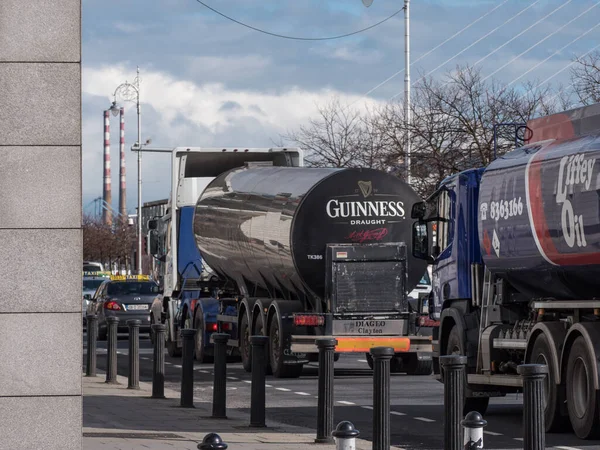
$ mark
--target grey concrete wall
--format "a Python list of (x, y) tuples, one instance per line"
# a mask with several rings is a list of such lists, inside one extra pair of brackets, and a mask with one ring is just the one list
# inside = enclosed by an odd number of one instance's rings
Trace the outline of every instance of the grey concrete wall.
[(0, 450), (54, 449), (58, 450), (81, 449), (82, 405), (81, 378), (82, 371), (81, 342), (82, 338), (81, 291), (82, 238), (81, 231), (81, 0), (0, 0), (0, 259), (2, 263), (0, 271)]

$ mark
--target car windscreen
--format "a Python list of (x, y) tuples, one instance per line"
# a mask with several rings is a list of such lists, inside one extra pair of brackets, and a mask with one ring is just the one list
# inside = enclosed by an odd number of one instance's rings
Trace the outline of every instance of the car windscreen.
[(126, 295), (150, 295), (158, 293), (158, 284), (151, 282), (142, 282), (129, 281), (125, 282), (114, 282), (109, 284), (107, 288), (107, 295), (111, 296)]
[(104, 280), (105, 279), (94, 279), (90, 280), (83, 280), (83, 290), (96, 290)]
[(101, 267), (96, 265), (83, 265), (83, 271), (86, 272), (99, 272), (101, 271)]

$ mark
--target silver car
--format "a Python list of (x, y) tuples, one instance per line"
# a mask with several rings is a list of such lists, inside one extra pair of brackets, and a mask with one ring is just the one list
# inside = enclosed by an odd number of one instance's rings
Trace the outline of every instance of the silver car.
[(83, 278), (82, 299), (82, 307), (83, 323), (85, 327), (86, 321), (87, 309), (89, 304), (97, 289), (102, 283), (108, 279), (108, 276), (98, 275), (92, 275), (84, 274)]
[(119, 318), (118, 332), (128, 332), (127, 320), (138, 318), (141, 322), (140, 332), (150, 332), (149, 310), (153, 300), (159, 292), (159, 285), (147, 277), (140, 276), (124, 277), (113, 277), (109, 280), (102, 283), (95, 293), (90, 302), (87, 309), (89, 313), (97, 314), (98, 320), (98, 340), (105, 340), (107, 336), (107, 325), (106, 318), (112, 316)]

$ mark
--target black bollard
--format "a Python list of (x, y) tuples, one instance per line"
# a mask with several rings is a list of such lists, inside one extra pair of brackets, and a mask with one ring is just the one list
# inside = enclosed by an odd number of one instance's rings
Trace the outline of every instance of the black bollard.
[(212, 337), (214, 344), (214, 371), (213, 394), (213, 401), (212, 418), (221, 418), (226, 419), (226, 372), (227, 350), (227, 343), (230, 336), (224, 333), (214, 333)]
[(183, 341), (182, 346), (182, 368), (181, 383), (180, 406), (183, 407), (193, 408), (194, 406), (193, 396), (194, 392), (193, 388), (194, 380), (194, 352), (196, 329), (183, 329), (182, 332)]
[(166, 324), (152, 324), (152, 330), (154, 334), (153, 368), (152, 379), (152, 398), (158, 398), (162, 399), (165, 398), (164, 391), (164, 374), (165, 360), (164, 356)]
[(391, 358), (394, 357), (394, 349), (389, 347), (377, 347), (370, 350), (373, 360), (374, 367), (373, 378), (373, 450), (390, 450), (390, 368)]
[(444, 376), (444, 450), (459, 450), (463, 448), (462, 441), (461, 424), (463, 411), (464, 395), (466, 372), (467, 357), (459, 355), (448, 355), (439, 357)]
[(118, 384), (117, 377), (117, 338), (118, 324), (119, 320), (118, 317), (110, 316), (106, 318), (108, 330), (107, 335), (108, 335), (107, 348), (107, 358), (106, 383), (113, 384)]
[(548, 375), (548, 366), (537, 364), (525, 364), (518, 366), (518, 373), (523, 377), (523, 426), (524, 450), (541, 450), (545, 449), (545, 422), (544, 411), (545, 389), (545, 379)]
[(266, 427), (265, 416), (265, 387), (266, 365), (266, 347), (269, 338), (265, 336), (251, 336), (252, 353), (251, 396), (251, 408), (250, 427)]
[(126, 321), (129, 328), (129, 364), (128, 385), (128, 389), (140, 389), (139, 382), (139, 330), (141, 325), (141, 321), (136, 319)]
[(225, 450), (229, 447), (223, 441), (219, 435), (215, 433), (208, 433), (203, 439), (202, 443), (198, 444), (197, 448), (200, 450)]
[(360, 435), (359, 431), (355, 429), (354, 425), (348, 421), (342, 421), (337, 425), (336, 430), (332, 432), (332, 436), (336, 438), (336, 450), (356, 450), (356, 438)]
[(337, 340), (333, 338), (319, 338), (316, 342), (319, 350), (318, 395), (317, 428), (317, 434), (315, 442), (324, 444), (333, 443), (333, 439), (331, 435), (333, 427), (334, 397), (334, 354), (337, 344)]
[(86, 316), (87, 328), (87, 340), (86, 377), (96, 377), (96, 373), (97, 337), (98, 330), (97, 327), (97, 315), (93, 314)]
[(465, 418), (461, 423), (464, 428), (464, 450), (484, 450), (483, 433), (483, 428), (487, 425), (487, 421), (484, 420), (479, 412), (474, 411), (468, 413)]

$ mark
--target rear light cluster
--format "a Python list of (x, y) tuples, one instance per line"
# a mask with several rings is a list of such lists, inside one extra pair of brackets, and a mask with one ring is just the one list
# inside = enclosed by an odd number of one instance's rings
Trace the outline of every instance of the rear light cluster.
[[(206, 331), (211, 332), (217, 332), (218, 330), (218, 325), (217, 323), (213, 323), (211, 324), (206, 324), (205, 329)], [(230, 323), (223, 323), (222, 326), (222, 330), (225, 331), (230, 331), (232, 327)]]
[(122, 309), (118, 302), (113, 301), (109, 301), (104, 304), (104, 308), (110, 310), (120, 310)]
[(439, 326), (440, 322), (429, 318), (427, 317), (420, 317), (419, 322), (419, 326), (430, 327), (435, 327)]
[(308, 315), (304, 314), (302, 315), (298, 314), (294, 316), (294, 326), (320, 326), (324, 325), (325, 321), (325, 317), (321, 315)]

